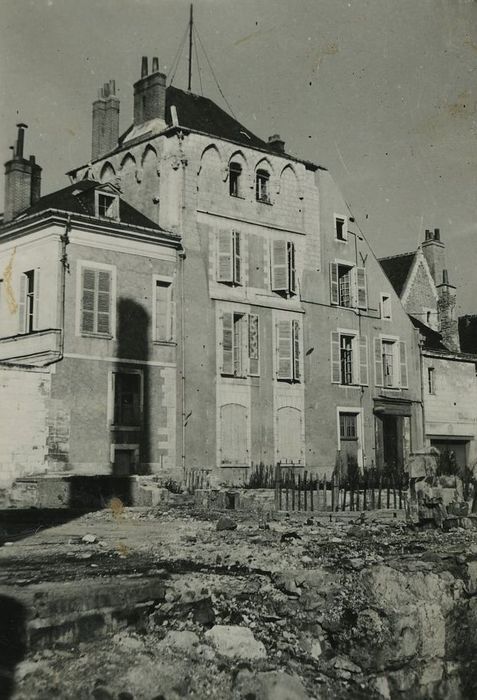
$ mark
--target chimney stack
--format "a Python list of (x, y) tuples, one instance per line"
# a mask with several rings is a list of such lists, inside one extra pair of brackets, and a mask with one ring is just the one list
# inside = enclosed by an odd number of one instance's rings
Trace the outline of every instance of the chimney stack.
[(152, 73), (148, 75), (148, 57), (142, 57), (141, 68), (141, 79), (134, 84), (134, 125), (138, 126), (152, 119), (159, 119), (165, 122), (166, 79), (166, 75), (159, 71), (159, 61), (157, 57), (153, 57), (152, 62)]
[(285, 143), (283, 139), (277, 134), (273, 135), (269, 136), (268, 141), (269, 146), (275, 151), (279, 153), (285, 153)]
[(24, 159), (24, 143), (26, 124), (17, 123), (18, 133), (11, 160), (5, 163), (5, 182), (4, 223), (9, 222), (39, 200), (41, 192), (41, 167), (37, 165), (33, 155), (28, 159)]
[(435, 228), (434, 231), (430, 230), (425, 230), (425, 239), (421, 245), (422, 251), (427, 261), (431, 274), (436, 285), (441, 284), (443, 270), (446, 266), (445, 259), (445, 247), (440, 238), (440, 229)]
[(92, 160), (96, 160), (116, 147), (119, 136), (119, 118), (120, 104), (119, 100), (116, 96), (116, 88), (114, 80), (110, 80), (109, 83), (105, 83), (98, 93), (98, 99), (93, 103), (92, 112)]

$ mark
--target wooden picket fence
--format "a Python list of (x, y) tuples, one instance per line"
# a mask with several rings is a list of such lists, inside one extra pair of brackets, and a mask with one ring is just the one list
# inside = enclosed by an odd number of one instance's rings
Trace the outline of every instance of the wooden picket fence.
[(405, 508), (407, 489), (407, 476), (373, 470), (366, 471), (352, 479), (340, 478), (334, 470), (329, 479), (326, 474), (321, 477), (310, 474), (305, 470), (302, 474), (293, 472), (289, 469), (277, 465), (275, 484), (275, 501), (277, 510), (314, 512), (321, 511), (328, 512), (378, 510), (396, 510)]

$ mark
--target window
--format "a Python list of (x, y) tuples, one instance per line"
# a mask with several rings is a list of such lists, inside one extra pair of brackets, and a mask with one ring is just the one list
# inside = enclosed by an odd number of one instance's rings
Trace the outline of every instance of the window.
[(340, 384), (344, 386), (351, 385), (368, 385), (368, 344), (366, 336), (360, 336), (353, 331), (345, 332), (336, 331), (331, 333), (331, 377), (332, 383)]
[(175, 307), (173, 283), (169, 280), (161, 280), (155, 279), (154, 288), (154, 317), (155, 321), (154, 330), (154, 341), (172, 342), (175, 337)]
[(296, 278), (295, 255), (295, 246), (293, 242), (282, 240), (277, 240), (272, 242), (271, 256), (272, 270), (272, 291), (290, 296), (296, 294)]
[(38, 315), (39, 269), (35, 270), (30, 270), (23, 273), (20, 278), (19, 313), (19, 333), (30, 333), (38, 329)]
[(260, 372), (259, 363), (260, 359), (259, 326), (259, 319), (257, 315), (238, 312), (225, 312), (222, 316), (222, 355), (221, 374), (235, 377), (258, 376)]
[(428, 368), (428, 393), (431, 394), (435, 394), (435, 377), (434, 373), (435, 371), (433, 367), (429, 367), (431, 368)]
[(358, 436), (357, 429), (357, 414), (353, 413), (346, 413), (340, 412), (339, 416), (340, 440), (357, 440)]
[(81, 281), (82, 285), (81, 302), (81, 318), (80, 329), (82, 334), (91, 334), (108, 336), (112, 336), (111, 321), (111, 288), (112, 286), (111, 271), (97, 268), (90, 268), (84, 267), (81, 271)]
[(113, 375), (114, 399), (114, 412), (113, 423), (115, 426), (128, 427), (140, 427), (142, 418), (141, 414), (142, 394), (142, 375), (138, 372), (115, 372)]
[(256, 200), (262, 202), (271, 203), (270, 199), (269, 186), (270, 175), (268, 171), (262, 169), (258, 169), (256, 173)]
[(406, 343), (397, 339), (381, 338), (374, 338), (375, 379), (376, 386), (381, 386), (389, 388), (408, 388), (407, 350)]
[(346, 218), (336, 215), (334, 216), (335, 226), (335, 235), (337, 240), (342, 241), (347, 241), (347, 233)]
[(219, 231), (218, 238), (218, 264), (217, 277), (218, 281), (238, 286), (242, 284), (241, 240), (241, 236), (240, 232), (235, 230), (231, 231), (227, 230)]
[(98, 217), (106, 219), (119, 220), (119, 198), (115, 195), (96, 191), (96, 211)]
[(277, 352), (277, 379), (292, 382), (299, 382), (301, 379), (301, 354), (300, 325), (298, 320), (282, 320), (277, 323), (277, 342), (276, 346)]
[(344, 335), (340, 335), (340, 353), (341, 375), (341, 383), (346, 385), (349, 384), (353, 384), (353, 356), (352, 351), (353, 337)]
[(381, 294), (381, 302), (380, 306), (381, 316), (382, 319), (391, 320), (391, 297), (386, 294)]
[(235, 162), (231, 162), (229, 166), (229, 196), (240, 197), (241, 195), (241, 181), (242, 167), (239, 163)]
[(332, 262), (330, 265), (330, 292), (331, 304), (351, 308), (367, 309), (367, 284), (365, 268), (353, 266), (345, 263)]

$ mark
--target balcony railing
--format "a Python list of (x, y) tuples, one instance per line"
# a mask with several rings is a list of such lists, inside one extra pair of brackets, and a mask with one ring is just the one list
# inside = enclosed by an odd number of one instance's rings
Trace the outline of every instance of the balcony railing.
[(35, 366), (45, 366), (60, 359), (61, 353), (61, 329), (47, 329), (24, 334), (0, 338), (0, 362), (5, 362), (18, 365)]

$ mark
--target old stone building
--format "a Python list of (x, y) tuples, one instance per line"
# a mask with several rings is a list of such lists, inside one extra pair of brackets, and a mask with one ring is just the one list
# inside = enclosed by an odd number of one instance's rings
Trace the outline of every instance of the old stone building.
[(288, 154), (280, 136), (260, 139), (208, 99), (167, 85), (155, 58), (150, 74), (144, 58), (141, 77), (134, 86), (134, 121), (112, 148), (110, 135), (117, 132), (118, 110), (113, 88), (104, 90), (93, 106), (93, 160), (69, 173), (75, 184), (85, 179), (117, 185), (125, 199), (158, 225), (181, 236), (184, 252), (179, 261), (177, 296), (178, 389), (177, 450), (182, 466), (211, 468), (221, 482), (241, 477), (254, 463), (283, 464), (331, 473), (339, 454), (362, 465), (402, 462), (408, 450), (422, 446), (421, 394), (417, 334), (393, 288), (349, 213), (340, 193), (326, 169)]
[(175, 280), (180, 239), (176, 233), (168, 232), (125, 201), (114, 184), (85, 179), (47, 196), (40, 197), (40, 167), (23, 156), (24, 125), (20, 125), (13, 157), (6, 165), (5, 213), (0, 230), (0, 421), (2, 426), (0, 442), (0, 486), (6, 487), (17, 477), (49, 473), (85, 475), (165, 472), (175, 468), (176, 372)]
[(455, 461), (460, 467), (473, 465), (477, 460), (477, 354), (460, 352), (459, 328), (455, 310), (456, 306), (456, 287), (449, 283), (444, 245), (439, 229), (425, 231), (425, 239), (415, 252), (380, 259), (381, 264), (420, 334), (422, 388), (426, 444), (437, 448), (444, 455)]

